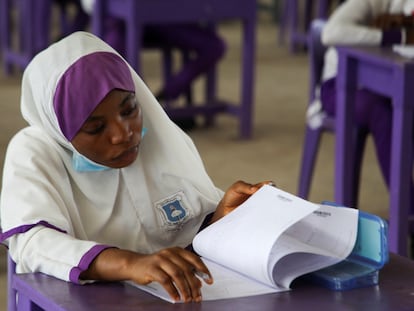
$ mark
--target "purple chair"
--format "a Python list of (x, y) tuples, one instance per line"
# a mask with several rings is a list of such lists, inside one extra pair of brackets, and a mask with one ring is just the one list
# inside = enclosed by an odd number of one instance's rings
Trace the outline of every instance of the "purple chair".
[[(51, 19), (53, 0), (0, 0), (0, 36), (4, 70), (7, 75), (11, 74), (13, 65), (23, 70), (35, 55), (40, 51), (46, 48), (51, 42)], [(66, 9), (67, 2), (60, 0), (60, 18), (62, 33), (64, 35), (72, 31), (80, 29), (87, 21), (87, 15), (80, 11), (73, 23), (70, 23)], [(12, 19), (13, 12), (16, 12), (16, 19)], [(71, 1), (79, 6), (81, 4), (76, 1)], [(15, 36), (17, 40), (13, 40)]]
[[(298, 190), (298, 196), (306, 199), (308, 198), (318, 149), (322, 134), (326, 132), (335, 133), (335, 122), (334, 118), (326, 116), (322, 119), (320, 126), (316, 128), (312, 128), (308, 125), (306, 126), (304, 144), (302, 156)], [(309, 103), (310, 105), (317, 95), (317, 90), (321, 82), (322, 72), (326, 48), (321, 41), (321, 36), (322, 30), (325, 24), (325, 20), (321, 19), (316, 19), (311, 23), (308, 40), (310, 72)], [(356, 207), (358, 202), (359, 184), (362, 160), (367, 136), (367, 131), (360, 128), (354, 128), (353, 141), (355, 145), (353, 176), (351, 206)]]

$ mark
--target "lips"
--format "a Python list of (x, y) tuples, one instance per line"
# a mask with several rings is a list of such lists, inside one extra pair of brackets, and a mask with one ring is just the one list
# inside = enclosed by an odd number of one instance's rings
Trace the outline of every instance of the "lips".
[(126, 161), (127, 161), (130, 159), (134, 160), (138, 152), (139, 148), (139, 144), (137, 144), (127, 149), (112, 159), (113, 162)]

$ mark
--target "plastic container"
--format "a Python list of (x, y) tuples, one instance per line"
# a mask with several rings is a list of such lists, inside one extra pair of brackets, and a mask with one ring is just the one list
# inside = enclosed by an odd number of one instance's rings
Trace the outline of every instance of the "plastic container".
[[(358, 229), (356, 242), (352, 252), (344, 261), (329, 267), (314, 272), (310, 274), (308, 279), (315, 283), (336, 291), (340, 291), (377, 285), (379, 281), (379, 271), (389, 259), (388, 244), (387, 240), (388, 230), (387, 224), (383, 219), (378, 216), (361, 211), (359, 210)], [(331, 202), (327, 204), (333, 205)]]

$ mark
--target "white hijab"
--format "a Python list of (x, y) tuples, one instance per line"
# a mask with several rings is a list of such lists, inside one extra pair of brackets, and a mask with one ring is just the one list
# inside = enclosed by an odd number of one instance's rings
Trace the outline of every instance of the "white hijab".
[[(3, 235), (0, 241), (20, 232), (25, 232), (35, 225), (41, 223), (62, 230), (82, 239), (91, 239), (90, 232), (101, 231), (102, 222), (95, 229), (93, 219), (88, 223), (86, 231), (84, 218), (88, 216), (88, 211), (73, 210), (81, 206), (110, 206), (96, 213), (103, 219), (112, 217), (113, 209), (119, 202), (137, 201), (147, 209), (152, 210), (156, 204), (177, 193), (185, 193), (187, 202), (191, 209), (190, 214), (197, 216), (183, 239), (172, 236), (157, 237), (157, 230), (150, 228), (157, 216), (140, 215), (140, 219), (144, 226), (148, 222), (147, 235), (154, 235), (153, 239), (147, 237), (141, 241), (136, 242), (141, 248), (148, 244), (156, 245), (145, 250), (149, 251), (163, 247), (170, 243), (181, 245), (191, 242), (191, 236), (195, 234), (205, 215), (213, 211), (222, 194), (214, 185), (206, 172), (198, 153), (190, 138), (169, 119), (150, 91), (133, 69), (129, 67), (135, 85), (136, 97), (142, 107), (144, 124), (148, 131), (142, 142), (137, 160), (130, 167), (99, 172), (83, 173), (76, 172), (71, 165), (71, 156), (74, 148), (61, 132), (53, 105), (53, 99), (59, 80), (68, 68), (81, 57), (96, 52), (102, 51), (118, 54), (113, 49), (100, 39), (89, 33), (77, 32), (52, 45), (34, 58), (25, 71), (22, 84), (21, 111), (29, 126), (21, 131), (10, 143), (6, 157), (1, 200), (1, 226)], [(47, 159), (48, 163), (43, 163), (42, 151)], [(41, 146), (46, 144), (50, 150), (44, 151)], [(102, 243), (114, 242), (102, 239)], [(120, 246), (133, 248), (129, 244)], [(97, 233), (91, 238), (98, 239)]]

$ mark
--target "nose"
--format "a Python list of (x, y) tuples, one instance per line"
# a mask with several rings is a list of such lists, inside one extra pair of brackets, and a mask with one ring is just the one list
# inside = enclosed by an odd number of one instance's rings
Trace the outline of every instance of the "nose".
[(133, 134), (132, 130), (131, 130), (128, 122), (124, 120), (120, 120), (116, 122), (115, 122), (111, 125), (110, 134), (110, 140), (112, 144), (117, 145), (115, 144), (120, 144), (126, 142), (128, 142), (131, 138)]

